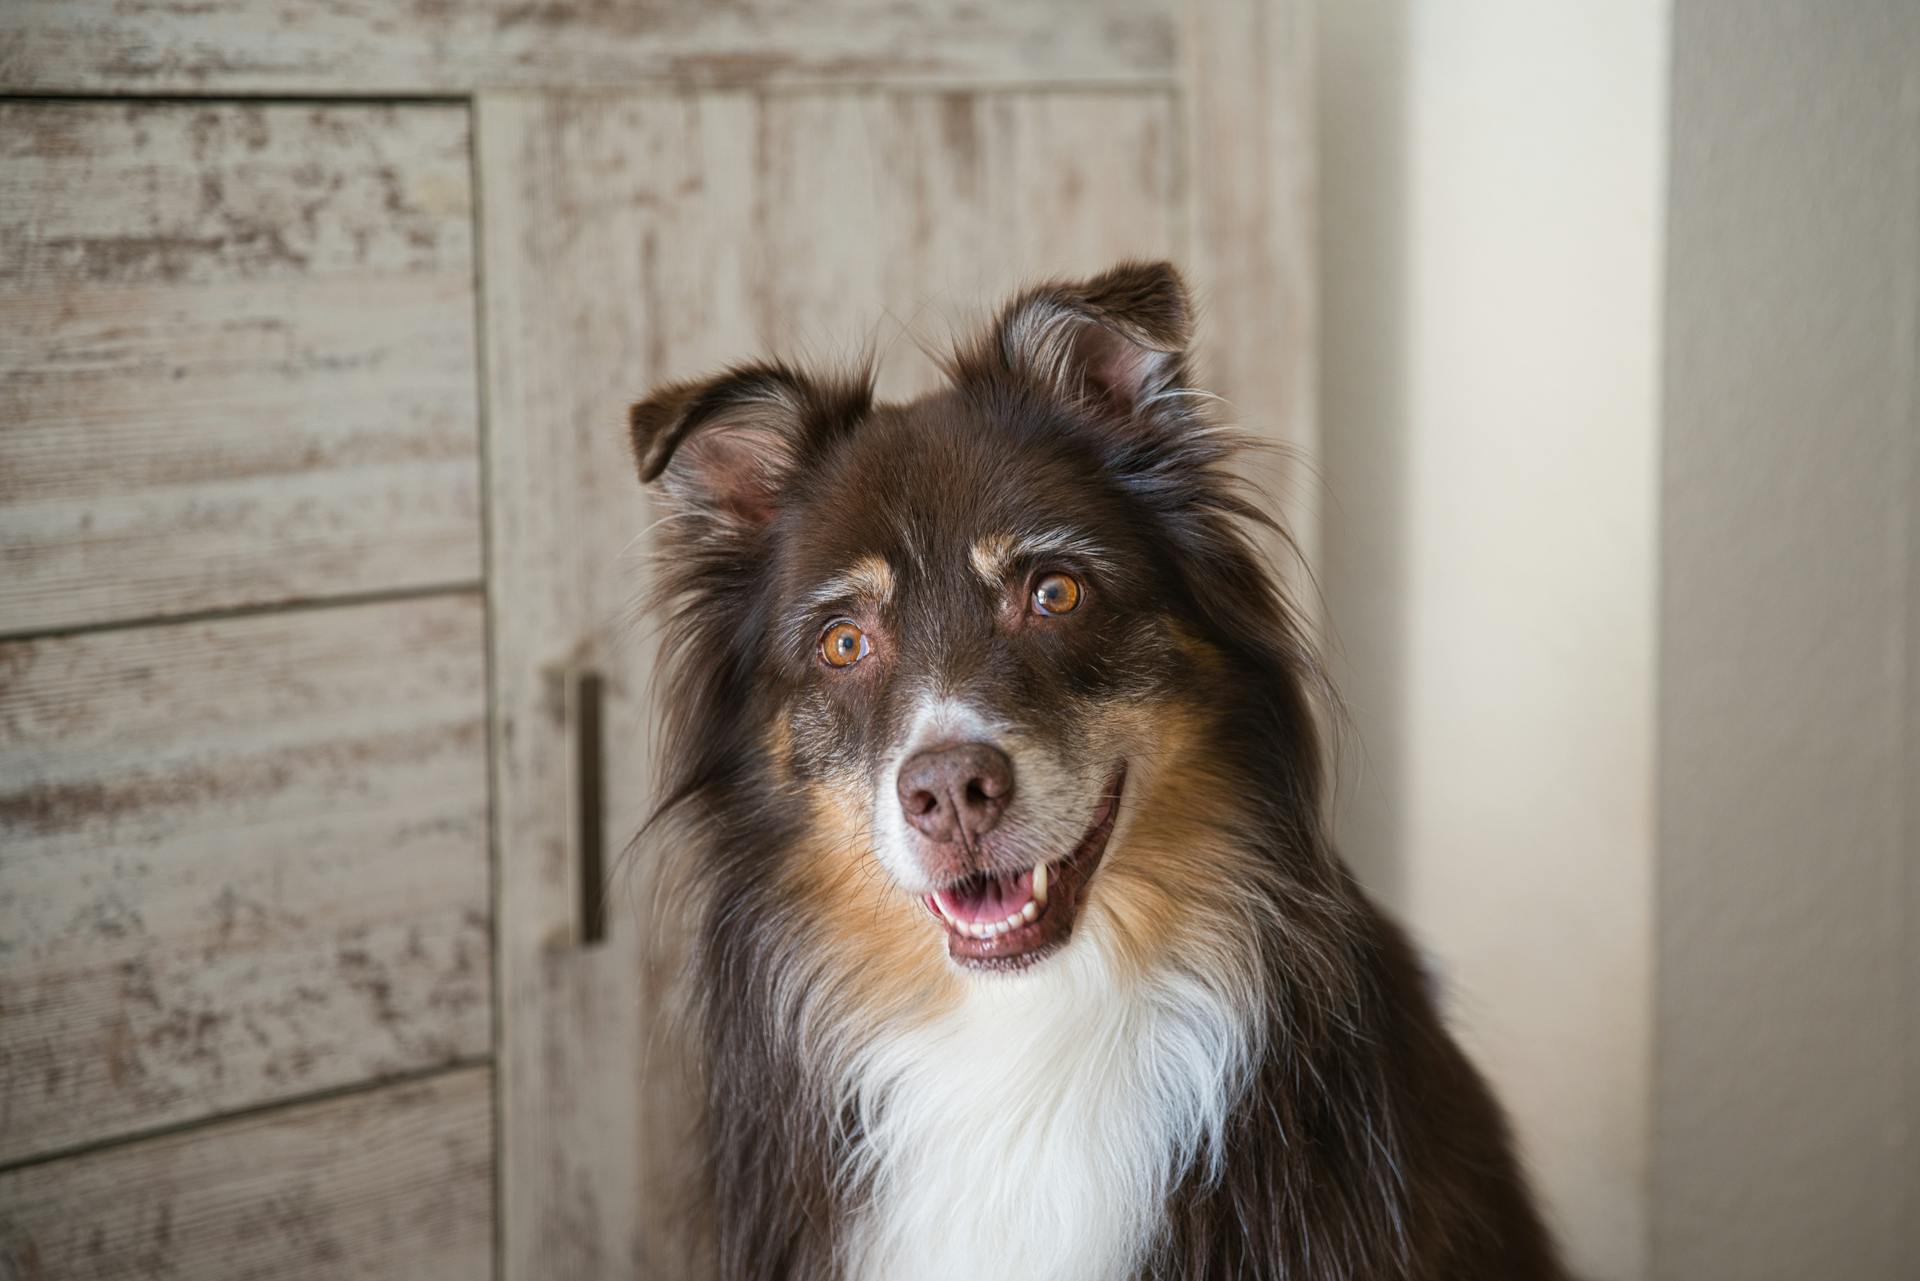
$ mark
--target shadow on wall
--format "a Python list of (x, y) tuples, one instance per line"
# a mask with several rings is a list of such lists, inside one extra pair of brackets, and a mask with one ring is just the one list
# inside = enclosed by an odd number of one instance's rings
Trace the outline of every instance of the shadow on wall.
[[(1404, 736), (1391, 730), (1404, 721), (1408, 636), (1408, 475), (1406, 235), (1396, 224), (1406, 210), (1408, 17), (1405, 0), (1375, 3), (1328, 5), (1321, 10), (1319, 136), (1322, 177), (1320, 265), (1323, 332), (1321, 384), (1324, 476), (1321, 578), (1329, 620), (1328, 659), (1350, 713), (1335, 768), (1337, 827), (1343, 852), (1367, 886), (1391, 903), (1404, 899), (1401, 815), (1390, 799), (1404, 794)], [(1366, 335), (1364, 344), (1336, 341), (1339, 335)], [(1379, 731), (1362, 738), (1362, 725)]]

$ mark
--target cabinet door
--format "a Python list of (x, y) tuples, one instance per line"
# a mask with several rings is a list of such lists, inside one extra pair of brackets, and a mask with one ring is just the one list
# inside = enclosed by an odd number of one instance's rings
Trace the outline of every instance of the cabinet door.
[(11, 633), (474, 582), (480, 573), (477, 420), (467, 111), (451, 106), (17, 102), (0, 104), (0, 633)]
[[(1035, 272), (1094, 271), (1122, 257), (1173, 254), (1181, 226), (1177, 112), (1168, 93), (833, 93), (482, 99), (479, 112), (490, 403), (488, 450), (501, 907), (503, 1208), (506, 1276), (678, 1275), (665, 1167), (689, 1135), (662, 1044), (661, 975), (643, 971), (643, 930), (675, 928), (673, 912), (648, 912), (617, 852), (647, 814), (652, 636), (636, 619), (649, 518), (624, 438), (624, 408), (654, 385), (763, 351), (855, 354), (870, 336), (885, 353), (883, 389), (898, 394), (928, 383), (932, 365), (905, 333), (910, 322), (932, 341)], [(572, 763), (583, 759), (568, 672), (599, 677), (598, 760), (605, 851), (582, 850)], [(579, 925), (582, 868), (613, 871), (605, 939), (588, 944)], [(673, 940), (654, 938), (655, 955), (673, 956)]]
[(474, 1276), (492, 1251), (492, 928), (468, 112), (459, 106), (91, 102), (0, 104), (0, 792), (0, 1277)]
[[(1030, 275), (1096, 270), (1130, 254), (1179, 257), (1210, 308), (1208, 360), (1247, 427), (1274, 442), (1311, 444), (1310, 131), (1302, 0), (1003, 0), (908, 6), (890, 0), (394, 5), (374, 0), (17, 0), (0, 4), (0, 91), (44, 98), (0, 104), (0, 921), (0, 1207), (0, 1274), (475, 1275), (497, 1167), (503, 1278), (680, 1277), (665, 1171), (688, 1136), (662, 998), (677, 946), (671, 910), (651, 915), (624, 848), (648, 808), (651, 634), (638, 617), (649, 515), (625, 452), (623, 410), (653, 385), (762, 350), (831, 357), (879, 348), (889, 396), (930, 376), (909, 331), (936, 343)], [(254, 101), (110, 101), (114, 94), (249, 95)]]

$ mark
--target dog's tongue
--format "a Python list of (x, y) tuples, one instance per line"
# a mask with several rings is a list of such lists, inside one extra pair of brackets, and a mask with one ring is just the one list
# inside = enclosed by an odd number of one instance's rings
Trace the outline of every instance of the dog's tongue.
[(1032, 869), (1005, 876), (977, 876), (948, 889), (937, 891), (934, 896), (941, 911), (951, 920), (964, 924), (998, 922), (1021, 911), (1032, 897)]

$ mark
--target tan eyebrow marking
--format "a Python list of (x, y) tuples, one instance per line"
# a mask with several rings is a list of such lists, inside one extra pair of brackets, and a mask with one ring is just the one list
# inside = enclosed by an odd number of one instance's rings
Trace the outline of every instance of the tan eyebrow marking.
[(1017, 563), (1030, 558), (1041, 559), (1060, 556), (1072, 556), (1100, 567), (1108, 566), (1108, 555), (1090, 540), (1066, 528), (1057, 528), (1017, 536), (1006, 533), (992, 534), (977, 541), (970, 550), (969, 558), (972, 568), (991, 586), (1001, 586), (1007, 572)]
[(997, 533), (981, 538), (972, 545), (969, 554), (969, 561), (975, 572), (990, 586), (998, 586), (1002, 581), (1015, 551), (1015, 541), (1010, 534)]
[(817, 606), (852, 596), (883, 605), (890, 599), (894, 588), (894, 575), (888, 562), (881, 556), (869, 554), (859, 558), (848, 568), (824, 583), (809, 595), (809, 604)]
[(843, 577), (854, 594), (883, 603), (890, 599), (894, 589), (894, 579), (890, 564), (881, 556), (869, 554), (856, 561)]

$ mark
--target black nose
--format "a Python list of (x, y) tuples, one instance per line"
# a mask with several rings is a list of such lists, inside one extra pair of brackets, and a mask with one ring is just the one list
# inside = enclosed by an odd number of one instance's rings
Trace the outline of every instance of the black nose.
[(959, 842), (970, 846), (996, 825), (1014, 790), (1013, 764), (1003, 751), (985, 743), (973, 742), (921, 752), (905, 761), (899, 771), (896, 790), (907, 821), (929, 838), (944, 843)]

